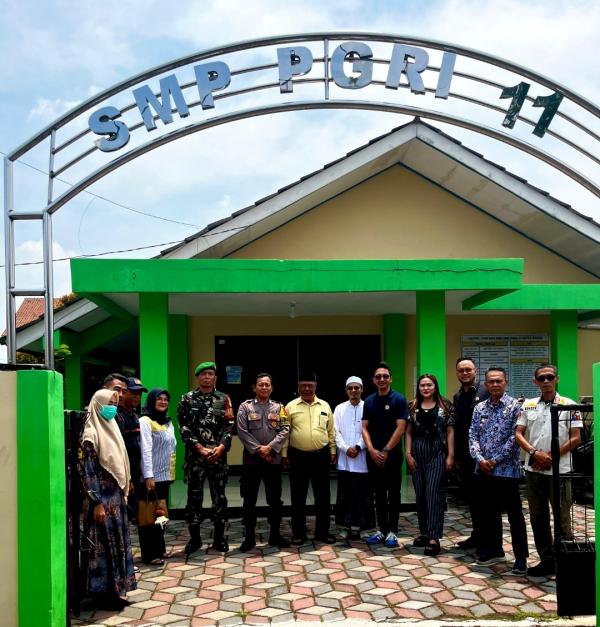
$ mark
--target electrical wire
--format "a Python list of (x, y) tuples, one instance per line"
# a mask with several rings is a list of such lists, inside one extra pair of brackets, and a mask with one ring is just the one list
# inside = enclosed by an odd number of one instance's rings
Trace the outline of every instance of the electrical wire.
[[(113, 254), (117, 254), (131, 252), (184, 243), (186, 240), (177, 240), (173, 241), (125, 249), (107, 251), (98, 253), (92, 253), (83, 255), (52, 259), (53, 262), (58, 262), (67, 261), (71, 259), (83, 259), (92, 257), (96, 257)], [(225, 229), (211, 233), (201, 234), (197, 236), (204, 238), (234, 231), (239, 231), (248, 227), (233, 227), (235, 228)], [(20, 266), (39, 265), (44, 263), (44, 261), (38, 261), (15, 263), (15, 266)], [(0, 264), (0, 268), (4, 268), (5, 264)]]
[[(201, 228), (200, 225), (189, 223), (168, 218), (137, 209), (123, 204), (96, 193), (84, 189), (83, 192), (118, 207), (132, 212), (138, 214), (164, 221), (184, 226), (196, 228)], [(46, 176), (50, 176), (50, 173), (25, 161), (19, 160), (15, 162), (30, 168), (33, 170)], [(55, 176), (54, 179), (72, 187), (74, 185), (66, 180)], [(0, 150), (0, 154), (6, 157), (8, 154)]]

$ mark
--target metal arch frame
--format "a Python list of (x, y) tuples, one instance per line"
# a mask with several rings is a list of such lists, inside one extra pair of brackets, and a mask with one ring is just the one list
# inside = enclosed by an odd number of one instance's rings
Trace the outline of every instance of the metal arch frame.
[(357, 100), (312, 100), (263, 106), (225, 114), (191, 124), (158, 137), (119, 156), (86, 177), (47, 205), (46, 209), (47, 213), (54, 213), (83, 190), (116, 169), (140, 156), (180, 138), (203, 130), (239, 120), (289, 111), (324, 109), (355, 109), (395, 113), (436, 120), (483, 134), (519, 149), (539, 159), (561, 171), (600, 198), (600, 187), (561, 161), (525, 142), (500, 131), (453, 116), (409, 106)]
[(312, 33), (270, 37), (242, 41), (221, 47), (217, 47), (175, 59), (130, 77), (95, 95), (72, 109), (25, 142), (7, 156), (12, 161), (16, 160), (37, 143), (50, 135), (52, 131), (61, 127), (82, 113), (111, 96), (135, 84), (153, 77), (161, 73), (198, 61), (243, 50), (287, 43), (297, 43), (315, 40), (366, 39), (383, 43), (405, 43), (410, 45), (428, 47), (446, 52), (452, 52), (497, 66), (529, 78), (549, 88), (560, 92), (594, 115), (600, 116), (600, 108), (584, 97), (545, 76), (532, 71), (525, 67), (499, 57), (468, 48), (437, 40), (362, 31), (321, 31)]
[[(54, 369), (53, 331), (52, 214), (83, 190), (122, 165), (152, 150), (181, 137), (230, 122), (253, 117), (288, 111), (320, 109), (357, 109), (398, 113), (440, 121), (485, 135), (518, 149), (554, 167), (600, 198), (600, 189), (595, 183), (560, 160), (522, 140), (491, 128), (459, 117), (429, 110), (386, 102), (329, 99), (329, 42), (358, 39), (381, 43), (399, 43), (453, 53), (495, 66), (529, 79), (562, 95), (600, 120), (600, 108), (568, 88), (540, 74), (496, 56), (441, 41), (397, 35), (357, 31), (328, 31), (248, 40), (206, 50), (161, 64), (118, 83), (83, 102), (59, 118), (7, 155), (4, 164), (5, 246), (7, 310), (7, 343), (9, 363), (16, 363), (16, 324), (15, 297), (32, 295), (45, 296), (45, 367)], [(54, 155), (84, 134), (71, 137), (56, 148), (56, 134), (58, 130), (99, 103), (131, 86), (170, 70), (203, 60), (240, 51), (284, 44), (320, 41), (324, 47), (324, 57), (314, 60), (324, 64), (324, 77), (318, 80), (325, 83), (325, 99), (293, 102), (257, 107), (213, 117), (181, 128), (131, 149), (83, 178), (65, 193), (53, 200)], [(47, 205), (39, 212), (14, 212), (13, 163), (35, 146), (50, 137), (48, 195)], [(44, 284), (42, 289), (15, 289), (14, 222), (18, 220), (33, 220), (42, 219), (43, 231)], [(563, 118), (598, 140), (597, 135), (575, 120), (563, 114)], [(557, 134), (553, 135), (597, 162), (594, 156)], [(271, 63), (233, 72), (237, 74), (273, 67)], [(463, 77), (491, 85), (490, 81), (481, 77), (462, 73)], [(88, 155), (89, 151), (81, 157), (67, 164), (61, 171)], [(472, 99), (472, 103), (491, 107), (488, 103)], [(465, 95), (453, 93), (454, 98), (469, 100)], [(529, 119), (519, 116), (521, 120), (531, 124)], [(296, 83), (312, 81), (294, 79)]]

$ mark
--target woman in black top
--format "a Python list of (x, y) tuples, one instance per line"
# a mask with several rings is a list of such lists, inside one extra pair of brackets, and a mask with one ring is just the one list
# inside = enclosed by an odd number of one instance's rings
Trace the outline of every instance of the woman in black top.
[(426, 555), (434, 556), (440, 552), (440, 539), (443, 533), (443, 525), (445, 502), (446, 473), (454, 466), (454, 419), (452, 403), (441, 396), (437, 379), (433, 374), (423, 374), (418, 379), (415, 399), (409, 405), (410, 417), (406, 432), (406, 459), (408, 467), (413, 475), (420, 535), (413, 541), (413, 546), (423, 547)]

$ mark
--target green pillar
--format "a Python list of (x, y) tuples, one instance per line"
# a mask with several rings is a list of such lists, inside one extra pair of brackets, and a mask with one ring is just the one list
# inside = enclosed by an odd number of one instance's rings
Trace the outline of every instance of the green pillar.
[(393, 374), (393, 388), (399, 391), (406, 395), (405, 349), (406, 344), (405, 339), (405, 334), (406, 316), (403, 314), (385, 314), (383, 317), (383, 350), (384, 360), (389, 364)]
[(17, 373), (17, 419), (18, 561), (18, 606), (20, 627), (63, 627), (66, 623), (66, 519), (63, 384), (62, 374), (52, 371), (22, 370)]
[[(600, 362), (593, 364), (593, 387), (594, 409), (593, 417), (594, 431), (594, 505), (600, 504), (600, 454), (597, 453), (600, 451)], [(596, 555), (595, 568), (596, 602), (596, 625), (600, 625), (600, 560)], [(595, 507), (595, 539), (600, 538), (600, 515)], [(596, 552), (598, 549), (598, 543), (596, 540)]]
[(434, 374), (438, 380), (441, 393), (446, 394), (446, 347), (445, 290), (433, 290), (431, 291), (417, 291), (416, 296), (417, 334), (417, 376), (427, 372)]
[(139, 299), (140, 364), (140, 378), (148, 389), (155, 387), (169, 388), (169, 349), (168, 294), (146, 293), (140, 293)]
[(550, 315), (551, 319), (551, 361), (557, 366), (560, 377), (558, 387), (561, 394), (570, 398), (577, 402), (579, 397), (578, 386), (578, 344), (577, 311), (571, 310), (553, 310)]
[(188, 391), (189, 385), (188, 359), (189, 355), (188, 344), (188, 318), (184, 315), (170, 315), (169, 320), (169, 390), (171, 394), (170, 413), (174, 423), (177, 440), (177, 450), (176, 479), (183, 479), (183, 470), (184, 448), (180, 437), (176, 415), (177, 404), (182, 394)]

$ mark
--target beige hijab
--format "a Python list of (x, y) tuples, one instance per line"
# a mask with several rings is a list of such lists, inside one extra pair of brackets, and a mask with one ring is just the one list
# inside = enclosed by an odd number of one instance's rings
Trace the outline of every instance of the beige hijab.
[(130, 469), (128, 457), (123, 438), (115, 419), (109, 420), (102, 418), (100, 412), (103, 405), (108, 405), (115, 394), (112, 390), (102, 389), (95, 393), (90, 402), (88, 418), (86, 422), (82, 437), (82, 442), (90, 442), (93, 446), (99, 459), (100, 464), (106, 471), (112, 475), (123, 492), (128, 495), (130, 479)]

